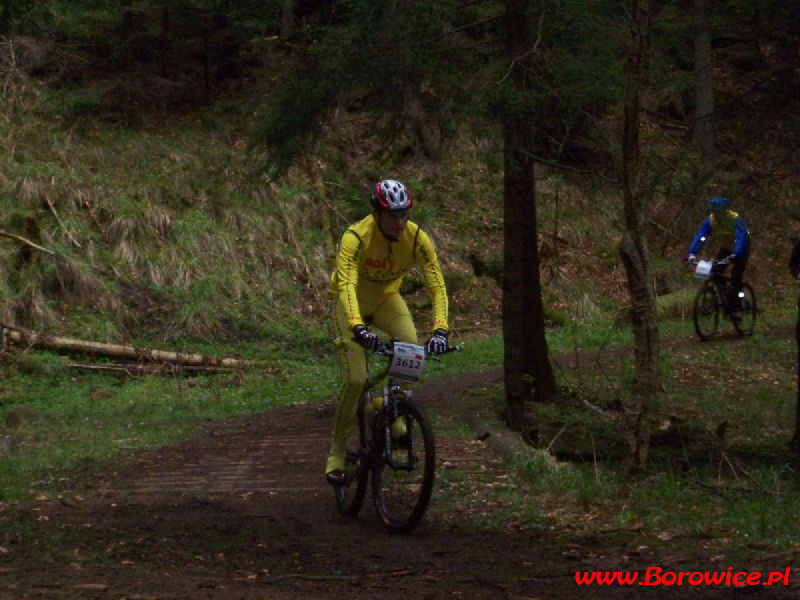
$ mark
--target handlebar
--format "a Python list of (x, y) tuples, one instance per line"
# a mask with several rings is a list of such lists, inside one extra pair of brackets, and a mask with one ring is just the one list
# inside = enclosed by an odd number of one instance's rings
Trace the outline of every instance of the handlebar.
[[(394, 355), (393, 347), (397, 339), (394, 339), (386, 341), (381, 341), (381, 346), (377, 349), (373, 351), (373, 354), (390, 357)], [(460, 344), (455, 346), (450, 346), (443, 354), (454, 352), (459, 352), (463, 350), (463, 345)], [(437, 354), (429, 354), (426, 348), (425, 352), (426, 358), (430, 357), (436, 360)]]
[[(725, 266), (731, 263), (729, 256), (721, 259), (715, 259), (706, 262), (711, 262), (715, 266)], [(695, 257), (694, 257), (686, 260), (692, 265), (695, 266), (701, 261)]]
[[(388, 341), (381, 341), (381, 345), (373, 351), (373, 354), (381, 356), (389, 357), (390, 359), (386, 365), (376, 373), (369, 376), (365, 385), (365, 389), (373, 388), (376, 385), (388, 374), (392, 367), (393, 360), (390, 358), (394, 356), (394, 343), (400, 340), (392, 340)], [(456, 352), (463, 350), (461, 344), (449, 348), (445, 353)], [(439, 360), (438, 355), (430, 355), (424, 347), (423, 349), (426, 359)], [(419, 379), (413, 379), (410, 381), (416, 381)]]
[(692, 256), (687, 260), (695, 266), (695, 277), (705, 280), (708, 280), (714, 277), (722, 277), (726, 268), (731, 262), (730, 256), (714, 260), (697, 260), (696, 257)]

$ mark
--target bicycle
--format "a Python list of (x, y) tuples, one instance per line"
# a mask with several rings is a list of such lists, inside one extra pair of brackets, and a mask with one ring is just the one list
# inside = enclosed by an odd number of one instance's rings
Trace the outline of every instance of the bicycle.
[[(338, 512), (348, 516), (355, 516), (361, 508), (371, 474), (373, 504), (383, 525), (390, 533), (408, 533), (421, 521), (429, 503), (435, 478), (435, 443), (432, 428), (423, 410), (412, 398), (412, 392), (402, 383), (419, 381), (423, 373), (427, 356), (424, 347), (392, 340), (374, 353), (388, 358), (387, 365), (374, 374), (368, 376), (358, 405), (356, 422), (348, 435), (344, 484), (334, 487)], [(373, 391), (385, 379), (382, 394)], [(462, 349), (458, 346), (447, 351), (457, 351)]]
[(713, 261), (700, 260), (696, 262), (695, 277), (705, 280), (695, 296), (693, 307), (693, 319), (697, 335), (703, 341), (713, 338), (718, 332), (720, 313), (730, 319), (736, 332), (742, 337), (752, 334), (756, 318), (757, 307), (754, 289), (747, 283), (743, 282), (734, 306), (731, 305), (731, 279), (723, 273), (729, 262), (727, 258)]

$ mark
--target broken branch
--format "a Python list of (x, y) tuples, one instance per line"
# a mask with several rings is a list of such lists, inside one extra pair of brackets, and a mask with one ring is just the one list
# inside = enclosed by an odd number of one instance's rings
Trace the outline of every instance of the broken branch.
[(0, 236), (8, 237), (16, 240), (30, 247), (40, 251), (49, 255), (56, 255), (53, 251), (43, 247), (20, 235), (9, 232), (5, 230), (0, 230)]

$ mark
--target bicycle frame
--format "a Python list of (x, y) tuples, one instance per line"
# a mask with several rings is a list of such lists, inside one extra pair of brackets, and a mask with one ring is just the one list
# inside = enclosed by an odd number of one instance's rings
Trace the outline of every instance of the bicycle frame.
[(756, 300), (752, 287), (747, 283), (743, 281), (739, 293), (739, 302), (735, 306), (731, 304), (730, 292), (732, 284), (731, 278), (724, 273), (725, 266), (730, 263), (725, 259), (718, 261), (701, 261), (697, 265), (696, 276), (704, 280), (695, 297), (693, 311), (693, 318), (696, 331), (701, 340), (706, 340), (716, 336), (720, 312), (730, 320), (739, 335), (749, 335), (752, 331), (756, 316)]
[(723, 272), (730, 262), (726, 259), (711, 261), (701, 261), (697, 269), (697, 276), (700, 277), (702, 263), (710, 264), (707, 277), (703, 277), (705, 281), (701, 287), (711, 284), (714, 287), (718, 301), (724, 312), (728, 316), (731, 312), (727, 292), (731, 283), (731, 278)]
[[(412, 392), (405, 383), (419, 381), (424, 371), (424, 350), (415, 345), (406, 344), (399, 347), (393, 345), (378, 352), (389, 359), (386, 365), (373, 373), (369, 373), (369, 361), (366, 381), (361, 394), (357, 411), (358, 435), (347, 450), (345, 483), (334, 488), (339, 512), (348, 516), (355, 516), (360, 509), (370, 478), (374, 508), (385, 528), (391, 533), (403, 533), (412, 530), (423, 516), (429, 502), (435, 479), (435, 443), (432, 428), (422, 408), (412, 400)], [(373, 399), (382, 390), (383, 400), (379, 405)], [(393, 431), (399, 422), (405, 425), (400, 432)], [(460, 346), (451, 350), (461, 350)]]
[(713, 272), (707, 281), (713, 285), (716, 291), (719, 303), (726, 315), (731, 314), (731, 308), (729, 302), (728, 291), (731, 284), (730, 278), (722, 272)]
[[(392, 459), (392, 448), (391, 424), (392, 420), (397, 417), (396, 410), (396, 402), (400, 399), (404, 400), (412, 398), (412, 391), (408, 389), (403, 389), (399, 381), (391, 377), (387, 377), (391, 365), (390, 361), (394, 354), (391, 350), (385, 348), (380, 352), (375, 353), (390, 359), (385, 366), (380, 368), (375, 374), (369, 376), (369, 365), (367, 378), (359, 401), (363, 403), (368, 399), (364, 396), (368, 394), (374, 389), (386, 378), (386, 382), (383, 387), (383, 404), (380, 410), (386, 414), (384, 433), (384, 443), (381, 448), (384, 459), (393, 469), (410, 470), (414, 467), (410, 464), (401, 465)], [(372, 446), (375, 440), (369, 440), (373, 450), (377, 451), (378, 447)], [(371, 423), (367, 423), (367, 428), (371, 428)]]

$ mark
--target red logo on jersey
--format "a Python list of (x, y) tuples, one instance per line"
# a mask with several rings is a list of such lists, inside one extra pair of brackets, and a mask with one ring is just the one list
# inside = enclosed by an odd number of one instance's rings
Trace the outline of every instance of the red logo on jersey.
[(394, 261), (389, 258), (377, 259), (367, 258), (364, 264), (365, 268), (369, 269), (384, 270), (390, 272), (390, 273), (394, 271)]

